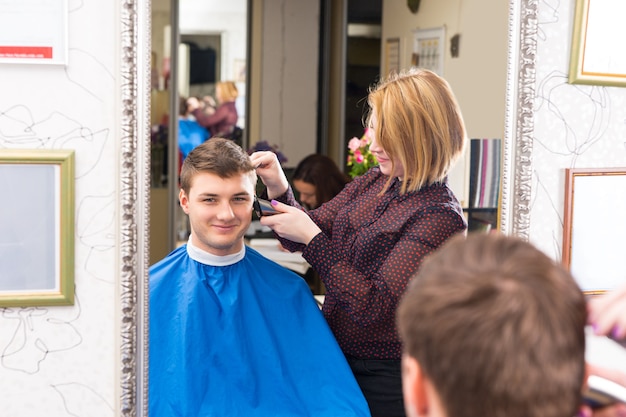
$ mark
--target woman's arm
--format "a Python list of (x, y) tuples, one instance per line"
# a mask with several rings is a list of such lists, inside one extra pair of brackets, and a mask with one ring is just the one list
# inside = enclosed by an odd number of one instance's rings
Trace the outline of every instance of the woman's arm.
[(230, 115), (230, 111), (227, 106), (221, 105), (215, 109), (215, 112), (211, 114), (207, 114), (202, 108), (195, 108), (192, 112), (198, 123), (204, 127), (209, 129), (214, 126), (226, 120)]
[[(421, 213), (418, 221), (407, 227), (400, 238), (391, 249), (373, 263), (379, 266), (361, 272), (353, 265), (353, 261), (347, 255), (343, 255), (333, 248), (331, 240), (323, 233), (317, 235), (303, 250), (303, 256), (319, 274), (328, 292), (352, 295), (336, 300), (352, 317), (363, 326), (373, 323), (381, 316), (387, 315), (394, 311), (410, 279), (417, 270), (425, 257), (441, 245), (450, 237), (465, 230), (465, 225), (459, 214), (451, 210), (437, 209)], [(366, 249), (371, 256), (376, 257), (380, 250), (375, 244)]]

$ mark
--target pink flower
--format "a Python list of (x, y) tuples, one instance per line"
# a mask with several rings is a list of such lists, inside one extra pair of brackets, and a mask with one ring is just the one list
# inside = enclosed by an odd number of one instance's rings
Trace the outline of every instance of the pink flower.
[(364, 161), (364, 157), (359, 150), (356, 150), (354, 153), (356, 162), (358, 163), (362, 163)]
[(362, 145), (361, 146), (361, 141), (359, 138), (355, 137), (354, 137), (349, 141), (348, 146), (348, 148), (352, 151), (354, 152), (358, 150)]

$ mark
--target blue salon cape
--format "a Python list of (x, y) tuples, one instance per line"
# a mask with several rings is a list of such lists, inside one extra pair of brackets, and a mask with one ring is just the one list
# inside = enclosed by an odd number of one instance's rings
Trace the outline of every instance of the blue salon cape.
[(184, 159), (194, 148), (201, 144), (209, 138), (209, 134), (208, 130), (199, 124), (196, 120), (188, 119), (179, 119), (178, 145)]
[(346, 360), (304, 280), (247, 246), (234, 263), (215, 266), (197, 261), (198, 253), (213, 256), (188, 244), (173, 251), (164, 259), (150, 268), (149, 413), (149, 417), (194, 416), (244, 417), (261, 416), (309, 416), (313, 417), (370, 416), (368, 406)]

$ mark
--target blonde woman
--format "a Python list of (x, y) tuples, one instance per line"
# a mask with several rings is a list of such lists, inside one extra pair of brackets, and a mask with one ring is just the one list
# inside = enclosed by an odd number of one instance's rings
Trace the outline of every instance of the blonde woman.
[(205, 112), (197, 98), (190, 98), (188, 101), (189, 108), (199, 124), (209, 130), (211, 137), (229, 137), (233, 132), (238, 120), (238, 115), (235, 103), (238, 96), (238, 90), (234, 82), (230, 81), (221, 81), (216, 84), (216, 90), (217, 106), (213, 112)]
[(447, 174), (452, 164), (463, 151), (466, 141), (464, 122), (455, 98), (447, 82), (432, 72), (424, 70), (413, 70), (385, 79), (370, 92), (368, 99), (370, 110), (367, 119), (368, 132), (372, 139), (370, 150), (377, 158), (379, 165), (353, 180), (334, 198), (317, 209), (305, 212), (297, 202), (275, 155), (271, 152), (256, 152), (250, 156), (266, 188), (268, 196), (280, 214), (261, 218), (261, 223), (272, 228), (285, 248), (292, 251), (299, 250), (325, 284), (326, 294), (323, 312), (340, 345), (367, 400), (373, 417), (404, 416), (400, 363), (402, 351), (395, 324), (395, 310), (410, 278), (418, 269), (423, 259), (454, 235), (465, 232), (467, 225), (460, 205), (447, 183)]

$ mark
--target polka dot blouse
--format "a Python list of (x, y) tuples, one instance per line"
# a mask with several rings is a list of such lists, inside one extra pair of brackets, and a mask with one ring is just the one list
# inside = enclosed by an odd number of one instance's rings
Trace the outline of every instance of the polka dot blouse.
[[(467, 225), (459, 203), (446, 183), (437, 183), (403, 195), (399, 192), (401, 183), (397, 178), (382, 196), (378, 196), (388, 178), (375, 168), (364, 175), (356, 178), (335, 198), (308, 214), (322, 231), (307, 246), (280, 239), (288, 250), (302, 250), (303, 256), (319, 274), (326, 287), (326, 294), (323, 312), (342, 349), (346, 355), (362, 359), (401, 359), (401, 347), (395, 326), (395, 312), (400, 298), (413, 274), (417, 271), (424, 257), (453, 235), (466, 230)], [(299, 207), (291, 189), (277, 200)]]

